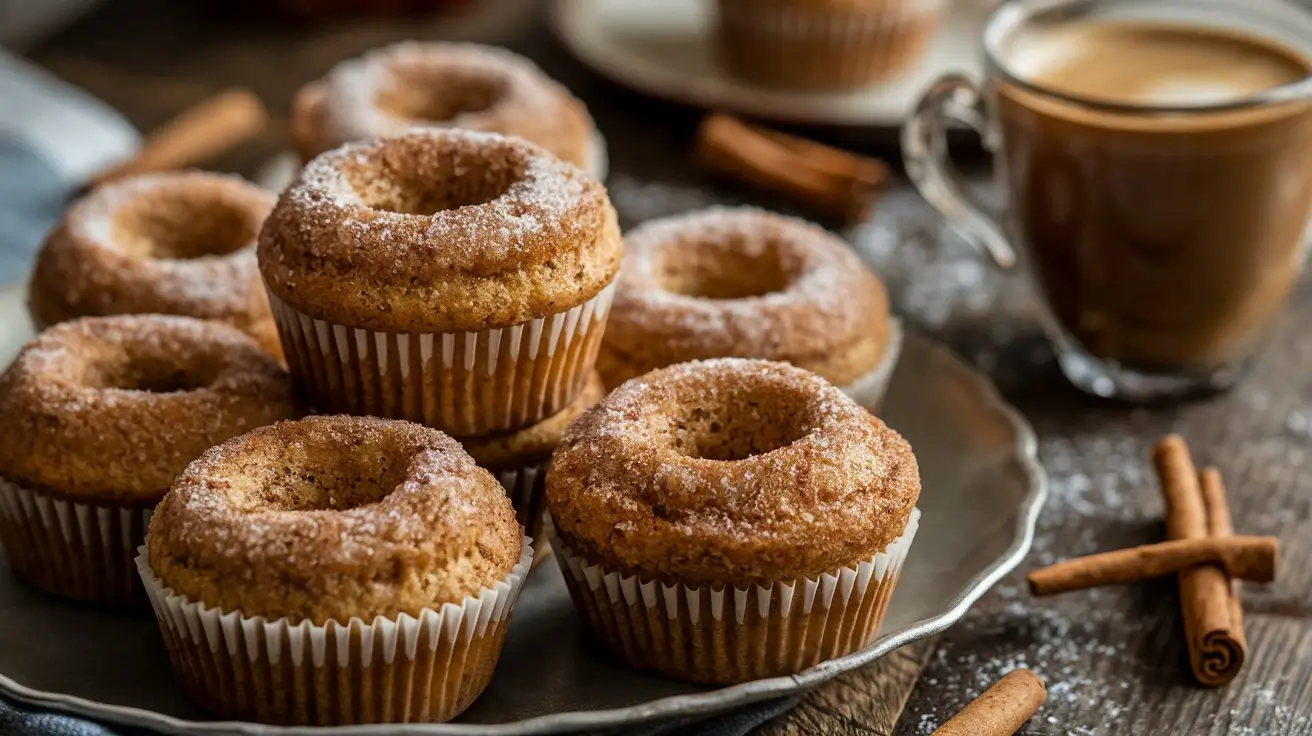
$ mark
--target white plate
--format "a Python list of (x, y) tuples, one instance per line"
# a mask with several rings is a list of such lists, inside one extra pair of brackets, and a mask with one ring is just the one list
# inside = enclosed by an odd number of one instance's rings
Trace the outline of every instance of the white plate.
[[(1026, 422), (1002, 401), (991, 384), (942, 345), (909, 334), (881, 414), (912, 443), (919, 459), (923, 482), (921, 527), (878, 640), (865, 650), (821, 664), (799, 674), (716, 688), (689, 685), (629, 669), (602, 653), (584, 637), (556, 564), (549, 562), (534, 572), (523, 593), (495, 676), (488, 690), (456, 723), (408, 726), (407, 734), (536, 734), (632, 725), (639, 722), (722, 711), (751, 702), (796, 693), (865, 664), (902, 645), (943, 630), (959, 619), (983, 592), (1020, 563), (1030, 547), (1035, 521), (1046, 492), (1046, 478), (1036, 459), (1034, 434)], [(266, 736), (300, 734), (383, 735), (403, 732), (395, 726), (295, 729), (207, 721), (187, 704), (171, 669), (150, 610), (107, 612), (50, 598), (16, 581), (0, 559), (0, 693), (41, 707), (174, 734), (234, 734)], [(16, 347), (31, 334), (19, 289), (0, 290), (0, 365), (7, 365)]]
[(885, 128), (898, 127), (933, 80), (948, 72), (960, 72), (976, 78), (981, 74), (980, 36), (989, 4), (978, 0), (956, 0), (918, 66), (897, 80), (847, 93), (802, 93), (772, 90), (741, 82), (721, 69), (715, 59), (711, 33), (713, 2), (709, 0), (553, 0), (551, 20), (557, 35), (576, 57), (602, 75), (645, 94), (694, 106), (728, 110), (787, 122)]

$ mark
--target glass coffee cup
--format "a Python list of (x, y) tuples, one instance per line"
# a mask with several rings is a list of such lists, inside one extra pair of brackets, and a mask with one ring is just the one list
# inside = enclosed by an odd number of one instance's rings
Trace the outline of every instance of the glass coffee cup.
[[(986, 77), (981, 85), (958, 76), (943, 77), (928, 90), (902, 132), (905, 168), (918, 189), (960, 234), (1004, 269), (1022, 261), (1044, 303), (1044, 322), (1064, 374), (1078, 387), (1095, 395), (1147, 402), (1226, 389), (1235, 383), (1268, 335), (1301, 273), (1312, 210), (1312, 13), (1284, 0), (1013, 0), (996, 9), (983, 30)], [(947, 156), (946, 132), (955, 123), (974, 128), (994, 155), (994, 174), (1005, 201), (998, 217), (973, 204)]]

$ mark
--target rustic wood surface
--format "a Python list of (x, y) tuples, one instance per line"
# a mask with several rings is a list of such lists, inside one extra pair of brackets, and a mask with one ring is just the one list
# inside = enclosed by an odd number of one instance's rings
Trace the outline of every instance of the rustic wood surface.
[[(1030, 600), (1018, 572), (979, 603), (961, 624), (934, 640), (913, 645), (815, 691), (793, 712), (762, 728), (764, 734), (926, 734), (1013, 666), (1030, 666), (1048, 681), (1050, 698), (1024, 734), (1312, 734), (1312, 498), (1312, 379), (1312, 291), (1302, 287), (1247, 382), (1229, 395), (1195, 404), (1147, 409), (1095, 401), (1066, 386), (1035, 326), (1033, 297), (1020, 278), (995, 273), (979, 262), (904, 186), (887, 196), (872, 222), (844, 233), (890, 282), (898, 309), (917, 329), (945, 340), (989, 374), (1035, 425), (1053, 488), (1029, 565), (1162, 538), (1162, 507), (1147, 457), (1152, 443), (1167, 431), (1183, 432), (1201, 464), (1216, 464), (1226, 476), (1239, 533), (1278, 535), (1284, 547), (1278, 584), (1244, 589), (1251, 659), (1237, 681), (1219, 691), (1202, 690), (1190, 684), (1173, 581)], [(697, 113), (641, 98), (602, 82), (567, 56), (546, 34), (530, 0), (518, 0), (460, 18), (288, 26), (226, 9), (229, 3), (178, 3), (165, 0), (115, 0), (31, 53), (38, 62), (116, 105), (145, 130), (224, 85), (247, 84), (265, 100), (278, 121), (264, 137), (214, 166), (251, 174), (259, 163), (286, 147), (287, 104), (298, 85), (321, 74), (339, 59), (395, 39), (460, 37), (507, 44), (530, 55), (587, 101), (610, 143), (612, 195), (626, 227), (648, 218), (715, 203), (779, 204), (705, 182), (690, 165), (689, 146)]]

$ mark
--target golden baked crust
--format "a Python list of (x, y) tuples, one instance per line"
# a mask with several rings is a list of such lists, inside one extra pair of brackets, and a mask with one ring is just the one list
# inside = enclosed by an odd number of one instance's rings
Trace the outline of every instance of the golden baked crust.
[(319, 626), (331, 620), (390, 618), (460, 601), (507, 577), (523, 551), (521, 529), (502, 487), (447, 435), (412, 423), (366, 417), (318, 416), (259, 428), (212, 449), (186, 468), (153, 516), (147, 539), (149, 562), (156, 576), (175, 592), (225, 611), (272, 618), (309, 619)]
[(585, 167), (594, 126), (583, 104), (526, 58), (504, 49), (470, 43), (411, 42), (374, 49), (359, 58), (340, 62), (324, 79), (308, 84), (297, 93), (293, 106), (292, 130), (303, 161), (345, 143), (399, 134), (413, 127), (453, 127), (519, 136), (576, 165)]
[(566, 409), (547, 419), (517, 431), (479, 437), (458, 438), (461, 443), (479, 465), (492, 471), (512, 470), (540, 463), (548, 459), (559, 444), (565, 430), (580, 414), (596, 405), (606, 393), (599, 375), (592, 371), (582, 392)]
[(739, 357), (785, 361), (816, 373), (839, 386), (848, 384), (877, 367), (888, 345), (890, 324), (888, 299), (883, 284), (839, 238), (808, 222), (758, 209), (717, 207), (647, 222), (626, 236), (626, 257), (597, 365), (608, 387), (653, 369), (698, 358)]
[(29, 291), (30, 309), (38, 325), (45, 326), (82, 316), (148, 313), (169, 314), (224, 321), (256, 337), (267, 350), (277, 353), (278, 343), (267, 299), (259, 278), (254, 245), (261, 226), (276, 200), (272, 195), (236, 176), (193, 171), (139, 176), (103, 185), (73, 204), (38, 253)]
[(872, 557), (901, 535), (921, 491), (916, 458), (903, 438), (822, 378), (786, 364), (755, 360), (719, 359), (678, 364), (627, 382), (571, 425), (552, 460), (547, 479), (547, 503), (560, 539), (586, 559), (628, 573), (690, 584), (742, 585), (811, 576)]
[(205, 450), (253, 428), (297, 415), (290, 377), (245, 334), (221, 323), (158, 315), (122, 315), (79, 319), (52, 326), (25, 346), (0, 380), (0, 473), (15, 483), (82, 500), (149, 505), (161, 499), (176, 475)]
[(285, 302), (308, 315), (346, 326), (388, 331), (419, 332), (473, 331), (512, 325), (567, 310), (597, 295), (617, 273), (623, 246), (613, 209), (601, 184), (578, 168), (560, 161), (525, 141), (492, 134), (458, 130), (418, 130), (393, 138), (350, 144), (314, 159), (281, 197), (260, 234), (259, 264), (268, 288)]

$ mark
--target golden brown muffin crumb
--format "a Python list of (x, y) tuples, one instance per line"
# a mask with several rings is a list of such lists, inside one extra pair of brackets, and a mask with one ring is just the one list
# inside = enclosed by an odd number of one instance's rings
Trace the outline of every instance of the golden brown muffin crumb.
[(177, 594), (247, 616), (345, 622), (356, 616), (366, 621), (456, 603), (507, 577), (523, 551), (521, 531), (503, 488), (447, 435), (412, 423), (364, 417), (322, 416), (260, 428), (208, 451), (181, 474), (154, 515), (148, 536), (149, 562), (156, 576)]
[(889, 307), (884, 285), (839, 238), (808, 222), (758, 209), (717, 207), (647, 222), (626, 236), (626, 253), (607, 330), (598, 359), (598, 368), (609, 387), (662, 366), (698, 359), (736, 357), (785, 361), (819, 374), (837, 385), (846, 385), (877, 368), (889, 341)]
[(206, 449), (252, 428), (296, 416), (291, 380), (284, 371), (246, 335), (221, 323), (157, 315), (124, 315), (73, 320), (52, 327), (27, 344), (0, 380), (0, 473), (14, 482), (82, 500), (152, 504), (162, 497), (178, 473)]
[(255, 260), (255, 239), (275, 200), (272, 195), (235, 176), (193, 171), (139, 176), (107, 184), (74, 203), (38, 253), (30, 291), (30, 307), (37, 324), (45, 326), (82, 316), (148, 313), (170, 314), (225, 321), (255, 337), (269, 352), (278, 352), (276, 333)]
[(569, 427), (547, 476), (547, 503), (560, 538), (584, 558), (621, 571), (678, 580), (687, 584), (742, 585), (811, 576), (873, 557), (902, 534), (920, 492), (920, 481), (915, 458), (907, 441), (822, 378), (786, 364), (755, 360), (721, 359), (680, 364), (628, 381)]
[(398, 134), (414, 127), (453, 127), (518, 136), (544, 148), (561, 159), (585, 168), (594, 126), (583, 104), (526, 58), (500, 48), (469, 43), (405, 42), (373, 50), (361, 57), (339, 63), (323, 80), (311, 83), (298, 92), (292, 121), (299, 149), (306, 160), (345, 143)]
[(598, 295), (618, 271), (622, 246), (615, 215), (603, 187), (583, 171), (522, 140), (463, 130), (418, 130), (393, 138), (350, 144), (314, 159), (281, 197), (260, 235), (259, 262), (267, 286), (278, 298), (313, 317), (364, 329), (428, 332), (472, 331), (513, 325), (570, 309)]

